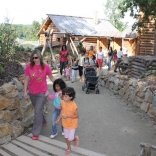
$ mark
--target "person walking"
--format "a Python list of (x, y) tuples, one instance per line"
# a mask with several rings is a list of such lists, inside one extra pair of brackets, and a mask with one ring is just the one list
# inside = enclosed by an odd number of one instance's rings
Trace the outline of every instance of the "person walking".
[(90, 50), (88, 52), (88, 57), (91, 58), (92, 58), (93, 55), (95, 55), (95, 51), (93, 50), (93, 46), (90, 46)]
[[(63, 69), (65, 70), (66, 66), (68, 63), (68, 59), (69, 53), (67, 49), (67, 46), (66, 45), (62, 45), (62, 47), (60, 53), (59, 52), (60, 58), (59, 57), (60, 61), (60, 73), (62, 77)], [(64, 76), (65, 76), (65, 75), (64, 74)]]
[(32, 131), (33, 136), (32, 137), (33, 140), (38, 140), (38, 138), (40, 134), (42, 126), (42, 124), (44, 124), (47, 122), (43, 111), (44, 105), (46, 101), (46, 97), (45, 93), (47, 92), (48, 88), (46, 79), (47, 77), (48, 76), (51, 81), (54, 82), (54, 78), (52, 74), (51, 70), (48, 64), (46, 64), (43, 62), (43, 58), (40, 51), (36, 49), (32, 51), (30, 58), (30, 63), (27, 64), (25, 71), (24, 90), (24, 97), (27, 101), (28, 97), (28, 94), (27, 89), (28, 87), (30, 99), (34, 107), (34, 121)]
[(85, 53), (84, 50), (81, 50), (81, 53), (80, 53), (78, 58), (79, 62), (78, 61), (79, 68), (79, 72), (80, 80), (82, 83), (83, 79), (83, 61)]
[(99, 69), (100, 72), (102, 70), (102, 66), (104, 57), (104, 52), (102, 51), (102, 47), (100, 47), (99, 50), (96, 55), (98, 65)]
[(78, 64), (78, 60), (75, 55), (72, 57), (72, 81), (70, 82), (74, 83), (76, 81), (77, 71), (79, 68)]
[(70, 87), (68, 87), (62, 90), (62, 98), (63, 100), (61, 102), (62, 109), (60, 115), (57, 120), (56, 123), (58, 124), (60, 120), (61, 119), (62, 119), (62, 123), (64, 130), (64, 135), (66, 142), (67, 146), (67, 150), (65, 151), (65, 155), (69, 155), (71, 152), (71, 141), (74, 141), (74, 145), (76, 148), (79, 144), (79, 136), (75, 136), (75, 131), (78, 127), (78, 120), (79, 116), (77, 104), (74, 101), (76, 92), (75, 94), (75, 92), (74, 88)]
[(113, 55), (113, 52), (112, 47), (109, 47), (107, 55), (107, 61), (108, 71), (112, 70), (111, 69), (111, 63)]
[[(53, 90), (54, 90), (53, 94), (49, 94), (49, 92), (47, 92), (47, 97), (54, 102), (53, 103), (53, 104), (55, 108), (54, 111), (52, 115), (52, 135), (51, 133), (50, 138), (52, 138), (52, 139), (56, 137), (58, 134), (58, 130), (56, 122), (57, 119), (60, 114), (62, 108), (61, 105), (61, 101), (62, 91), (65, 87), (66, 89), (66, 84), (63, 80), (59, 78), (60, 79), (56, 79), (53, 84)], [(62, 126), (62, 135), (64, 135), (64, 131)]]
[(118, 64), (122, 61), (121, 59), (123, 56), (122, 48), (119, 49), (121, 50), (117, 52), (117, 61), (115, 65), (114, 72), (118, 72), (115, 70), (118, 68)]

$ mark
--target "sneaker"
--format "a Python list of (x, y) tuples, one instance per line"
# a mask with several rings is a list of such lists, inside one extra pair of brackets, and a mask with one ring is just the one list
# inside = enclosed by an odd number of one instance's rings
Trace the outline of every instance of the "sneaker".
[(114, 72), (117, 72), (115, 69)]
[(32, 140), (38, 140), (38, 136), (32, 136)]
[(63, 137), (64, 136), (64, 132), (62, 132)]
[(53, 134), (49, 137), (53, 139), (54, 138), (59, 134), (57, 133), (55, 134)]

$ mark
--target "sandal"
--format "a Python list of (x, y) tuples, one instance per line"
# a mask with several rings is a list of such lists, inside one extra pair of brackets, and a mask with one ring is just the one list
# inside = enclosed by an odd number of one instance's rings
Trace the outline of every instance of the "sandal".
[(78, 147), (79, 143), (79, 136), (75, 136), (74, 146), (77, 147)]
[(69, 155), (71, 152), (71, 150), (67, 149), (65, 153), (65, 155)]

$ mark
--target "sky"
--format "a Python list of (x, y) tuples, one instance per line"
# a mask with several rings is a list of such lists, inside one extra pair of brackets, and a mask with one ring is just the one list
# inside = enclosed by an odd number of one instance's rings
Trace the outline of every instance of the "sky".
[[(45, 18), (48, 16), (45, 14), (52, 14), (65, 15), (76, 16), (89, 17), (93, 17), (95, 11), (98, 11), (98, 18), (106, 19), (105, 15), (104, 14), (104, 5), (106, 1), (107, 0), (0, 0), (0, 23), (4, 22), (4, 17), (9, 17), (11, 23), (16, 24), (31, 24), (34, 20), (37, 21), (41, 22), (41, 18)], [(122, 21), (127, 22), (129, 22), (129, 25), (133, 24), (132, 23), (132, 19), (130, 19), (127, 15), (126, 18)]]

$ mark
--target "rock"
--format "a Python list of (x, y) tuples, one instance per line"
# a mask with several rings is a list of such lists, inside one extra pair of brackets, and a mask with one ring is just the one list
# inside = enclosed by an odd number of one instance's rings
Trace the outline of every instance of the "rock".
[(10, 82), (8, 83), (3, 84), (0, 88), (0, 91), (2, 95), (8, 94), (9, 92), (13, 92), (11, 91), (16, 89), (16, 86), (12, 84), (14, 83)]
[(150, 105), (150, 103), (143, 102), (140, 107), (143, 111), (148, 112)]
[(138, 84), (139, 90), (141, 90), (146, 91), (147, 87), (147, 83), (145, 82), (139, 81)]
[(21, 83), (24, 84), (25, 75), (23, 75), (18, 78)]
[(105, 86), (108, 90), (109, 86), (109, 81), (107, 81), (105, 85)]
[(119, 83), (119, 79), (114, 79), (114, 82), (117, 87)]
[(124, 84), (124, 80), (120, 80), (118, 85), (122, 87)]
[(13, 120), (22, 119), (21, 113), (19, 109), (15, 109), (17, 110), (14, 110), (10, 112), (11, 114), (11, 119)]
[(135, 97), (135, 101), (142, 103), (143, 103), (143, 101), (144, 99), (137, 96)]
[(137, 106), (138, 107), (142, 106), (141, 105), (141, 103), (137, 101), (133, 101), (133, 105)]
[(11, 105), (11, 101), (3, 96), (1, 94), (0, 96), (0, 111), (4, 109), (5, 109)]
[(152, 105), (150, 105), (149, 110), (147, 114), (151, 117), (156, 119), (156, 106)]
[(120, 90), (119, 89), (118, 85), (116, 85), (114, 84), (113, 90), (116, 91)]
[(9, 124), (7, 123), (1, 123), (0, 126), (0, 138), (11, 134), (11, 128)]
[(18, 96), (18, 90), (13, 89), (12, 91), (4, 95), (6, 98), (13, 98)]
[(10, 100), (11, 104), (12, 105), (7, 108), (9, 110), (14, 110), (20, 107), (20, 101), (16, 96), (15, 98), (11, 98)]
[[(136, 95), (134, 91), (131, 91), (129, 97), (128, 101), (129, 101), (133, 102), (135, 99)], [(126, 93), (127, 93), (127, 92), (126, 91)]]
[(126, 93), (123, 98), (127, 100), (129, 98), (129, 94)]
[(5, 121), (9, 122), (11, 119), (11, 114), (9, 110), (5, 110), (7, 111), (0, 111), (0, 121)]
[(11, 141), (11, 135), (6, 135), (8, 136), (4, 136), (0, 138), (0, 143), (1, 145)]
[(33, 108), (33, 106), (30, 100), (28, 100), (22, 99), (20, 102), (20, 112), (23, 118), (26, 116), (27, 116), (27, 114), (29, 111), (30, 110), (34, 109)]
[(110, 82), (114, 82), (114, 77), (110, 77), (109, 80)]
[(152, 100), (152, 104), (156, 106), (156, 95), (155, 97), (156, 93), (154, 96), (153, 94)]
[(110, 82), (109, 89), (113, 89), (114, 85), (115, 84), (111, 83)]
[(18, 92), (18, 97), (20, 100), (23, 99), (23, 94), (25, 93), (21, 92)]
[(134, 81), (136, 80), (132, 78), (132, 80), (131, 78), (128, 82), (129, 86), (132, 86)]
[(128, 83), (123, 86), (126, 91), (129, 87), (129, 84)]
[(16, 120), (12, 121), (11, 125), (12, 131), (11, 136), (15, 138), (17, 138), (20, 134), (21, 136), (21, 132), (22, 133), (24, 129), (21, 125), (22, 125), (20, 121)]
[(29, 127), (32, 123), (33, 125), (34, 115), (34, 110), (30, 110), (27, 114), (22, 121), (22, 127)]
[(153, 96), (152, 92), (148, 89), (145, 94), (145, 102), (150, 103), (152, 103), (153, 97)]
[(132, 90), (136, 89), (132, 86), (129, 86), (130, 91), (131, 90)]
[(137, 96), (141, 98), (144, 98), (145, 96), (145, 92), (141, 91), (137, 93)]
[(24, 86), (22, 84), (17, 78), (13, 78), (12, 80), (13, 84), (15, 84), (17, 88), (17, 90), (20, 91), (18, 92), (23, 91)]
[(139, 81), (135, 79), (132, 84), (133, 87), (136, 88), (138, 82)]
[(125, 92), (126, 92), (124, 88), (121, 88), (119, 92), (119, 95), (124, 96)]

